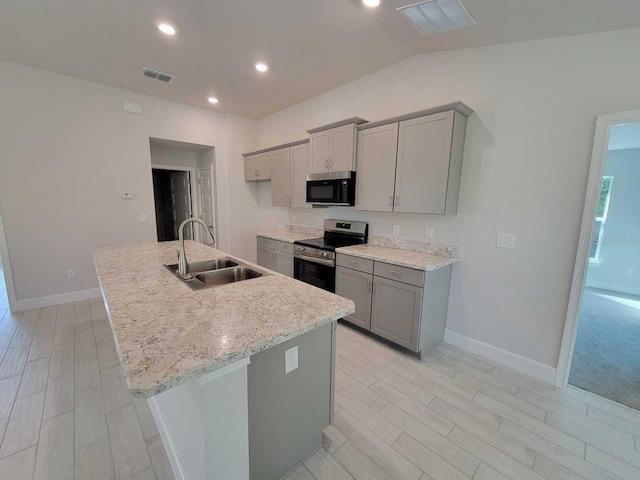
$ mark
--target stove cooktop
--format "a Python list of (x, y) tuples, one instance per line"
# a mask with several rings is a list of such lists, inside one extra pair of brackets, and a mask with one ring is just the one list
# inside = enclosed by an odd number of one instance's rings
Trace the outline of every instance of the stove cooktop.
[(339, 248), (363, 243), (362, 241), (344, 240), (345, 241), (327, 240), (321, 237), (321, 238), (308, 239), (304, 240), (295, 241), (294, 243), (298, 245), (302, 245), (328, 251), (335, 252), (336, 248)]

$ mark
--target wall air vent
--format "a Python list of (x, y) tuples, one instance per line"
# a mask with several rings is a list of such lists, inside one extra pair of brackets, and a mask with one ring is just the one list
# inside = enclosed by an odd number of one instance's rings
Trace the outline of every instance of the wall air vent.
[(144, 76), (155, 79), (161, 81), (165, 83), (170, 83), (174, 78), (173, 76), (153, 70), (148, 68), (144, 68), (142, 71), (143, 76)]
[(458, 0), (430, 0), (397, 8), (397, 10), (419, 30), (424, 35), (450, 30), (474, 26), (478, 25), (475, 21), (469, 14), (463, 4)]

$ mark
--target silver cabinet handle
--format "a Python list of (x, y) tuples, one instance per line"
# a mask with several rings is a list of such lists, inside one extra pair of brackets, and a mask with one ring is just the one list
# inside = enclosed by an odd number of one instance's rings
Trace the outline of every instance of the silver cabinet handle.
[(395, 205), (399, 205), (399, 197), (397, 194), (395, 197)]
[(351, 261), (347, 262), (351, 265), (352, 265), (356, 266), (358, 263), (357, 261)]
[(373, 287), (372, 281), (370, 280), (368, 280), (368, 290), (372, 291)]
[(398, 276), (402, 276), (402, 272), (394, 270), (389, 270), (390, 274)]
[(389, 204), (387, 205), (392, 206), (393, 206), (393, 196), (389, 196)]

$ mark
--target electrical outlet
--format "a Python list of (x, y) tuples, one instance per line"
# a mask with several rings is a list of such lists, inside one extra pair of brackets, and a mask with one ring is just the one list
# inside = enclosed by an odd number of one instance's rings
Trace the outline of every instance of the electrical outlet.
[(69, 269), (66, 271), (67, 279), (75, 279), (76, 277), (76, 273), (74, 269)]
[(400, 225), (396, 224), (394, 225), (393, 226), (392, 231), (393, 235), (400, 235)]
[(428, 226), (426, 227), (425, 228), (425, 238), (428, 239), (433, 239), (434, 229), (433, 227)]
[(143, 213), (139, 215), (139, 219), (140, 223), (147, 223), (147, 217), (145, 213)]
[(515, 234), (511, 233), (499, 233), (497, 240), (497, 247), (502, 248), (506, 248), (511, 249), (515, 248)]
[(287, 374), (294, 370), (298, 368), (298, 345), (285, 351), (285, 374)]

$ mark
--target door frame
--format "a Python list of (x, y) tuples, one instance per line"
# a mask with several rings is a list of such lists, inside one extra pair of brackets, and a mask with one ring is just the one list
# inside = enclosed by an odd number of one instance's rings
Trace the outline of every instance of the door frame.
[[(200, 209), (199, 200), (200, 198), (198, 180), (197, 182), (198, 171), (197, 167), (176, 166), (166, 165), (160, 165), (151, 163), (151, 169), (167, 170), (172, 171), (184, 171), (190, 173), (190, 191), (192, 211), (192, 218), (200, 218)], [(200, 242), (202, 241), (202, 233), (200, 228), (193, 228), (193, 231), (196, 232), (195, 239)]]
[(611, 127), (618, 124), (633, 122), (640, 122), (640, 109), (598, 115), (597, 119), (590, 167), (579, 239), (576, 256), (568, 307), (555, 381), (556, 386), (563, 387), (567, 385), (570, 372), (578, 326), (578, 320), (589, 262), (589, 255), (593, 233), (594, 216), (599, 195), (607, 154)]
[(10, 312), (14, 312), (17, 304), (10, 259), (9, 255), (8, 246), (6, 239), (4, 226), (2, 218), (2, 213), (0, 210), (0, 256), (2, 263), (2, 270), (3, 270)]

